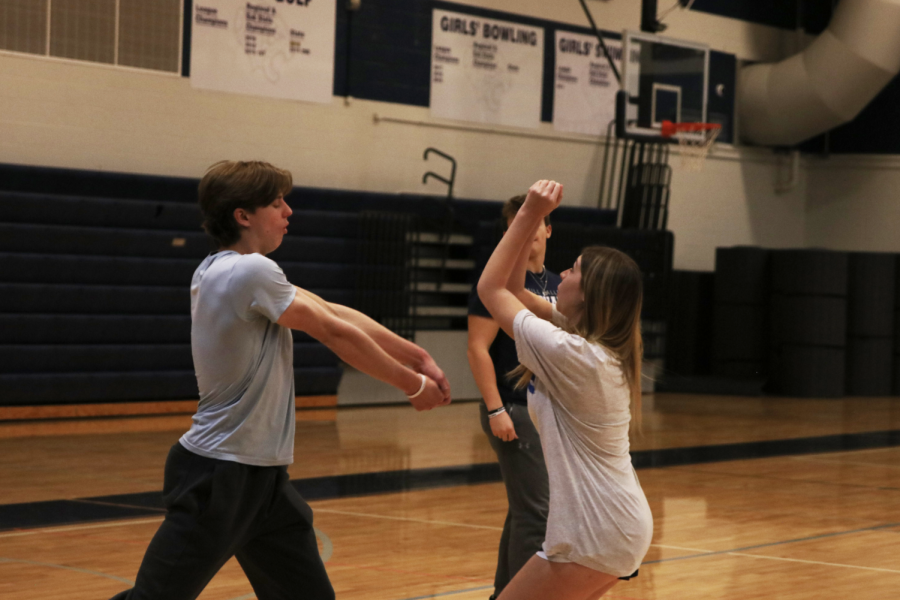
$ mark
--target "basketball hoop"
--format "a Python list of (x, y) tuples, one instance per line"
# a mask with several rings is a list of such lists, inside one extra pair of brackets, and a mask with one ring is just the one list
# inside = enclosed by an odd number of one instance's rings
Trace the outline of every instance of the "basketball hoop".
[(680, 147), (681, 165), (685, 170), (696, 172), (701, 171), (712, 146), (721, 131), (721, 125), (710, 123), (675, 123), (667, 120), (662, 122), (661, 135), (665, 138), (676, 137)]

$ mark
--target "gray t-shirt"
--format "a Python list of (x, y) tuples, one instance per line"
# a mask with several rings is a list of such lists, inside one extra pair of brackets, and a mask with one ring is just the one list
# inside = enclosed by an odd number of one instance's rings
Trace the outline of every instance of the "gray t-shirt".
[(514, 333), (519, 360), (535, 374), (528, 388), (528, 407), (539, 431), (550, 482), (550, 506), (543, 550), (550, 561), (573, 562), (617, 577), (630, 576), (638, 568), (650, 545), (653, 529), (652, 513), (632, 466), (629, 449), (630, 391), (619, 363), (601, 346), (562, 329), (564, 317), (554, 310), (554, 323), (543, 320), (527, 310), (521, 310), (514, 319)]
[(199, 406), (190, 429), (179, 441), (185, 448), (201, 456), (259, 466), (287, 465), (293, 462), (293, 446), (295, 427), (295, 410), (293, 364), (293, 343), (290, 330), (275, 323), (293, 301), (296, 291), (275, 262), (259, 254), (242, 254), (232, 251), (224, 251), (208, 256), (195, 271), (191, 285), (192, 353), (200, 394)]

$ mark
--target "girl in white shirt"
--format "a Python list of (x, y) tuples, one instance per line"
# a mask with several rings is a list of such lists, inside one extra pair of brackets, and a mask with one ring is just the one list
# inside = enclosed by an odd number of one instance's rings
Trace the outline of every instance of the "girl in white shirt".
[(505, 589), (498, 600), (591, 600), (601, 597), (621, 579), (633, 576), (648, 549), (652, 535), (652, 515), (631, 463), (628, 437), (632, 414), (640, 416), (640, 367), (642, 355), (640, 316), (642, 295), (641, 274), (636, 264), (620, 251), (601, 247), (586, 248), (571, 269), (562, 273), (556, 308), (523, 289), (528, 244), (541, 220), (561, 203), (563, 186), (553, 181), (538, 181), (531, 189), (523, 206), (487, 264), (478, 285), (478, 294), (499, 325), (516, 341), (523, 383), (528, 381), (529, 409), (540, 433), (550, 481), (550, 507), (544, 550), (532, 558)]

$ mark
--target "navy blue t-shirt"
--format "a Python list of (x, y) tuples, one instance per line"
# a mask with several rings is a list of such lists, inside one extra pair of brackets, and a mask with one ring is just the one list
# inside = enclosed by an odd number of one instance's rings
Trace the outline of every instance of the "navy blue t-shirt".
[[(521, 405), (527, 405), (527, 397), (525, 389), (514, 390), (515, 381), (508, 378), (507, 374), (519, 365), (516, 349), (515, 341), (500, 329), (489, 350), (490, 355), (493, 362), (499, 394), (504, 404), (513, 403)], [(555, 304), (557, 299), (557, 290), (562, 277), (545, 269), (539, 276), (531, 272), (526, 272), (525, 288)], [(483, 304), (477, 294), (477, 287), (473, 287), (469, 297), (468, 314), (479, 317), (492, 318), (489, 312)]]

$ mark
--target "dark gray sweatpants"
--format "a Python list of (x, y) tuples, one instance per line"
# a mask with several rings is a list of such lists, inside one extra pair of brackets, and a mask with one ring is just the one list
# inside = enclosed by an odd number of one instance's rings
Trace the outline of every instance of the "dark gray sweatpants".
[(481, 403), (481, 424), (497, 456), (506, 490), (509, 506), (500, 541), (497, 566), (494, 583), (495, 595), (499, 595), (512, 578), (537, 551), (541, 550), (545, 536), (549, 502), (549, 482), (539, 436), (525, 406), (513, 404), (505, 405), (512, 420), (518, 439), (505, 443), (491, 433), (486, 407)]
[(194, 600), (218, 571), (234, 555), (248, 577), (258, 600), (334, 600), (335, 595), (319, 553), (313, 526), (312, 510), (290, 483), (286, 467), (259, 467), (206, 458), (192, 453), (176, 443), (170, 451), (165, 467), (164, 500), (167, 511), (165, 519), (149, 545), (137, 575), (135, 587), (114, 596), (113, 600)]

